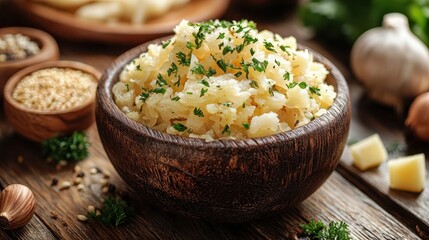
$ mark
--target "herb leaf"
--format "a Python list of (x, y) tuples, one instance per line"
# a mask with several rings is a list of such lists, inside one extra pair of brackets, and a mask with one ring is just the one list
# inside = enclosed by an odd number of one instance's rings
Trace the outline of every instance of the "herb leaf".
[(184, 132), (187, 128), (188, 129), (186, 126), (180, 123), (175, 123), (174, 125), (173, 123), (173, 128), (178, 131), (180, 132)]
[(87, 215), (89, 219), (93, 219), (102, 223), (106, 225), (118, 226), (124, 223), (127, 219), (133, 215), (134, 209), (128, 205), (128, 203), (118, 197), (109, 197), (103, 202), (103, 206), (101, 210), (101, 215), (98, 215), (94, 212), (89, 212)]
[(79, 161), (84, 159), (88, 157), (89, 155), (88, 149), (89, 145), (88, 139), (84, 132), (75, 132), (69, 136), (61, 136), (48, 139), (42, 142), (42, 150), (43, 154), (52, 158), (56, 163), (62, 160), (71, 161)]
[(323, 222), (319, 221), (312, 220), (307, 224), (302, 224), (301, 227), (304, 231), (305, 235), (311, 239), (318, 239), (323, 240), (327, 239), (346, 240), (351, 240), (350, 234), (348, 229), (348, 225), (343, 221), (337, 222), (331, 221), (327, 227)]
[(203, 111), (199, 108), (197, 108), (195, 107), (193, 111), (194, 115), (198, 116), (199, 117), (204, 117), (204, 115)]

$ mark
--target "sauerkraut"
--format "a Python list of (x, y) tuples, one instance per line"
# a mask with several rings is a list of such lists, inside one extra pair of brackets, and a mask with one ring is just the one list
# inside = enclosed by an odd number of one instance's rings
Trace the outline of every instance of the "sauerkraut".
[(326, 112), (333, 103), (336, 96), (333, 86), (324, 83), (328, 72), (324, 65), (314, 61), (311, 53), (306, 50), (298, 50), (295, 37), (282, 37), (269, 31), (258, 31), (254, 23), (246, 20), (229, 22), (218, 20), (200, 23), (193, 23), (183, 20), (174, 30), (175, 34), (172, 38), (161, 43), (148, 45), (148, 50), (125, 66), (120, 75), (120, 81), (113, 86), (113, 93), (116, 104), (128, 117), (142, 124), (160, 131), (181, 136), (201, 138), (208, 140), (229, 138), (236, 139), (262, 137), (290, 130), (308, 123)]

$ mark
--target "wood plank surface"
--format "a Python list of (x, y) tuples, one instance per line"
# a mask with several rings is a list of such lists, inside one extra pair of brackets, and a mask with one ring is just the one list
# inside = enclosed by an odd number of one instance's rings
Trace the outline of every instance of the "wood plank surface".
[[(64, 190), (59, 190), (59, 186), (51, 187), (52, 178), (57, 178), (60, 183), (64, 180), (72, 181), (75, 175), (72, 165), (58, 171), (53, 164), (47, 163), (41, 153), (39, 145), (26, 140), (19, 136), (13, 134), (1, 143), (2, 161), (0, 161), (1, 179), (6, 185), (15, 182), (27, 185), (34, 191), (38, 205), (36, 213), (57, 238), (64, 239), (138, 239), (267, 239), (290, 238), (299, 231), (299, 225), (307, 222), (312, 219), (318, 219), (328, 222), (332, 220), (341, 220), (349, 223), (351, 232), (355, 239), (372, 239), (376, 238), (395, 239), (407, 237), (412, 238), (418, 238), (415, 234), (404, 227), (398, 227), (402, 224), (382, 209), (338, 174), (334, 173), (321, 189), (300, 205), (286, 213), (269, 218), (249, 223), (235, 224), (210, 223), (199, 220), (189, 219), (167, 213), (150, 205), (141, 197), (131, 191), (117, 175), (107, 158), (98, 138), (96, 127), (92, 126), (88, 131), (91, 144), (91, 154), (89, 158), (79, 163), (85, 174), (85, 191), (78, 191), (76, 187)], [(106, 196), (102, 191), (99, 182), (101, 178), (100, 174), (91, 175), (88, 170), (93, 167), (97, 167), (104, 171), (110, 171), (109, 181), (117, 186), (118, 191), (125, 191), (130, 193), (131, 203), (137, 210), (137, 215), (131, 222), (119, 227), (107, 227), (95, 222), (80, 223), (76, 218), (77, 214), (85, 214), (88, 205), (100, 206), (102, 201)], [(50, 216), (52, 211), (58, 212), (58, 219), (54, 219)], [(25, 158), (21, 164), (16, 160), (20, 154)]]
[[(0, 109), (0, 186), (5, 186), (12, 183), (21, 183), (27, 185), (34, 191), (38, 205), (35, 216), (30, 223), (21, 230), (13, 231), (0, 231), (0, 239), (293, 239), (299, 230), (299, 225), (313, 219), (319, 219), (327, 222), (333, 220), (343, 220), (349, 224), (354, 239), (429, 239), (427, 230), (429, 211), (428, 190), (418, 195), (388, 190), (386, 166), (364, 173), (358, 172), (345, 160), (338, 169), (341, 175), (335, 172), (319, 190), (300, 205), (282, 214), (253, 222), (241, 224), (210, 223), (170, 214), (150, 205), (141, 197), (131, 191), (116, 173), (106, 156), (100, 143), (95, 125), (88, 130), (91, 142), (91, 157), (79, 163), (85, 174), (85, 190), (79, 191), (75, 186), (66, 190), (59, 190), (59, 186), (50, 187), (52, 179), (73, 181), (76, 175), (73, 171), (73, 166), (67, 166), (58, 171), (53, 163), (47, 163), (40, 150), (40, 146), (14, 134), (4, 119), (2, 106)], [(403, 115), (398, 116), (393, 111), (374, 104), (367, 100), (361, 87), (353, 80), (348, 64), (348, 54), (334, 46), (329, 47), (311, 39), (309, 33), (303, 29), (295, 16), (289, 12), (273, 15), (268, 18), (254, 13), (245, 13), (233, 7), (226, 15), (227, 19), (238, 19), (246, 18), (254, 20), (258, 23), (258, 28), (271, 30), (284, 36), (295, 35), (299, 42), (316, 50), (336, 64), (348, 80), (351, 91), (353, 110), (350, 138), (359, 139), (378, 131), (387, 145), (401, 144), (407, 146), (405, 151), (391, 151), (392, 156), (428, 149), (427, 145), (405, 137), (406, 129), (402, 126)], [(93, 167), (97, 167), (112, 174), (109, 181), (117, 187), (118, 191), (129, 193), (131, 203), (137, 210), (137, 215), (128, 223), (119, 227), (109, 227), (93, 222), (79, 222), (76, 218), (76, 214), (85, 214), (88, 205), (100, 206), (102, 201), (107, 195), (102, 192), (101, 182), (102, 174), (91, 175), (88, 170)], [(120, 54), (132, 47), (100, 44), (68, 42), (58, 39), (62, 59), (80, 61), (91, 65), (102, 71)], [(6, 3), (0, 1), (0, 26), (32, 25), (22, 20)], [(17, 161), (19, 154), (25, 158), (21, 164)], [(59, 215), (56, 219), (52, 218), (52, 210)], [(9, 12), (9, 18), (1, 13)]]

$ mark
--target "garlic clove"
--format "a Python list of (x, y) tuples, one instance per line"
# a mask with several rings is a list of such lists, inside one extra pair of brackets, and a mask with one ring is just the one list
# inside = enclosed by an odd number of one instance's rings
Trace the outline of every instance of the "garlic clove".
[(8, 186), (1, 192), (0, 197), (0, 227), (4, 229), (14, 229), (22, 227), (30, 221), (34, 213), (36, 207), (35, 200), (34, 196), (31, 190), (27, 187), (23, 185), (19, 184), (13, 184)]
[(384, 16), (382, 27), (375, 28), (371, 29), (363, 34), (358, 38), (353, 46), (351, 53), (351, 66), (356, 79), (362, 82), (368, 93), (369, 97), (378, 102), (395, 108), (401, 110), (405, 101), (411, 99), (424, 92), (429, 90), (429, 50), (410, 30), (408, 24), (408, 19), (404, 15), (397, 13), (389, 13)]
[(429, 92), (427, 92), (418, 96), (413, 102), (410, 107), (407, 118), (406, 117), (405, 123), (413, 132), (417, 137), (425, 141), (429, 141), (429, 110), (428, 112), (429, 106)]

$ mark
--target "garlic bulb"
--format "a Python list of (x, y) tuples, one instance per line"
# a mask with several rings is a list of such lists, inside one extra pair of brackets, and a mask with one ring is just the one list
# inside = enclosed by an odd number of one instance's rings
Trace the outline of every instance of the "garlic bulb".
[(33, 194), (29, 188), (23, 185), (17, 184), (13, 184), (8, 186), (1, 192), (0, 197), (0, 227), (4, 229), (14, 229), (22, 227), (29, 222), (34, 214), (35, 208), (35, 199)]
[(413, 132), (417, 137), (425, 141), (429, 141), (429, 110), (428, 112), (429, 106), (429, 91), (419, 96), (415, 99), (410, 107), (407, 118), (406, 117), (405, 123)]
[(413, 98), (429, 89), (429, 51), (425, 45), (410, 31), (407, 18), (403, 15), (399, 13), (391, 13), (384, 16), (382, 27), (371, 29), (358, 38), (352, 49), (351, 56), (351, 61), (352, 69), (357, 79), (363, 83), (371, 98), (383, 104), (395, 107), (401, 110), (404, 100)]

